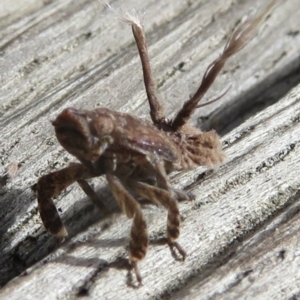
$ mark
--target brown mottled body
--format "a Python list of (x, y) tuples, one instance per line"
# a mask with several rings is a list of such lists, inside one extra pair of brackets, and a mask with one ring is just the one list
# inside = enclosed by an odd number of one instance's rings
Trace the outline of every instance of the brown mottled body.
[(128, 218), (133, 218), (131, 231), (130, 252), (130, 259), (138, 280), (141, 284), (142, 279), (138, 269), (138, 261), (144, 258), (148, 245), (148, 236), (147, 227), (140, 205), (132, 195), (138, 195), (166, 208), (168, 212), (167, 223), (167, 240), (169, 245), (176, 248), (184, 260), (186, 254), (182, 247), (176, 242), (180, 232), (180, 217), (178, 205), (178, 200), (189, 199), (188, 195), (171, 187), (167, 175), (174, 170), (187, 170), (201, 165), (206, 166), (215, 166), (224, 162), (225, 155), (221, 148), (221, 143), (216, 131), (203, 132), (191, 126), (187, 122), (194, 111), (203, 105), (198, 104), (223, 67), (227, 59), (245, 46), (254, 36), (255, 29), (277, 1), (273, 0), (262, 14), (255, 17), (240, 25), (233, 33), (220, 56), (210, 64), (195, 95), (185, 103), (174, 119), (167, 122), (161, 101), (157, 98), (155, 85), (151, 70), (143, 27), (137, 17), (130, 16), (123, 20), (131, 25), (142, 63), (145, 86), (151, 111), (150, 113), (153, 123), (147, 120), (138, 118), (106, 108), (99, 108), (92, 111), (67, 108), (61, 112), (53, 123), (58, 141), (66, 150), (77, 158), (81, 162), (72, 164), (68, 167), (59, 171), (51, 173), (40, 178), (36, 187), (39, 211), (45, 227), (49, 232), (61, 237), (66, 236), (67, 232), (51, 199), (68, 186), (76, 181), (84, 191), (101, 209), (105, 210), (105, 206), (99, 201), (98, 196), (85, 180), (98, 176), (105, 175), (113, 194), (122, 210)]

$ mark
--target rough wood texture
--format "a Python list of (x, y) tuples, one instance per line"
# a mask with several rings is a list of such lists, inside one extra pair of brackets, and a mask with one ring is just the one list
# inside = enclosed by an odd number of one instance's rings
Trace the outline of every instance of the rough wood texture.
[[(71, 299), (87, 294), (93, 299), (182, 299), (224, 299), (241, 298), (270, 299), (296, 298), (300, 296), (299, 250), (300, 142), (300, 85), (283, 97), (300, 79), (300, 18), (300, 5), (298, 0), (283, 1), (273, 12), (256, 39), (229, 62), (207, 98), (217, 95), (230, 83), (234, 84), (225, 98), (195, 114), (194, 122), (226, 132), (234, 128), (222, 138), (228, 157), (228, 163), (213, 172), (200, 168), (193, 171), (174, 175), (172, 181), (175, 186), (189, 190), (196, 195), (196, 201), (179, 204), (184, 219), (180, 241), (189, 254), (184, 264), (173, 259), (168, 246), (156, 243), (165, 233), (166, 211), (159, 207), (145, 206), (144, 210), (149, 224), (151, 243), (147, 256), (140, 268), (144, 278), (144, 286), (138, 289), (131, 287), (126, 258), (130, 221), (116, 211), (106, 220), (75, 184), (55, 200), (71, 236), (63, 243), (45, 232), (38, 214), (36, 198), (30, 188), (40, 175), (63, 167), (73, 160), (56, 142), (50, 121), (66, 106), (91, 108), (105, 106), (148, 118), (148, 108), (143, 87), (141, 69), (130, 28), (114, 19), (112, 13), (95, 1), (45, 1), (27, 0), (13, 5), (8, 0), (0, 3), (0, 116), (1, 193), (0, 204), (0, 285), (7, 283), (0, 291), (0, 299)], [(161, 1), (133, 2), (127, 1), (113, 1), (112, 6), (146, 11), (145, 24), (151, 57), (160, 92), (171, 115), (196, 88), (207, 65), (218, 55), (227, 35), (239, 19), (266, 1), (215, 0), (211, 1)], [(103, 179), (93, 181), (94, 187), (113, 211), (116, 205)], [(10, 163), (19, 164), (18, 174), (9, 180), (5, 173)]]

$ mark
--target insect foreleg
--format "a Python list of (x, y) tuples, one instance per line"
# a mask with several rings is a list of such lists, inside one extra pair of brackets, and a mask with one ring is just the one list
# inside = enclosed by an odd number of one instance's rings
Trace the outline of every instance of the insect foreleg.
[(42, 176), (38, 181), (36, 188), (37, 195), (38, 201), (38, 207), (41, 218), (45, 227), (50, 233), (60, 237), (67, 236), (67, 231), (62, 222), (59, 215), (52, 198), (57, 195), (66, 188), (70, 185), (76, 181), (82, 181), (82, 180), (96, 176), (96, 175), (92, 173), (83, 165), (75, 163), (61, 170)]

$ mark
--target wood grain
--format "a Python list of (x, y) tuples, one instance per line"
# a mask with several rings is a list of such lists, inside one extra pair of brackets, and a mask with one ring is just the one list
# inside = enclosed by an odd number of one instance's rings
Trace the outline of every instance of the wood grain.
[[(212, 126), (223, 132), (229, 132), (222, 138), (229, 161), (217, 170), (208, 171), (203, 168), (171, 176), (174, 186), (189, 190), (196, 195), (196, 201), (179, 204), (184, 219), (180, 241), (189, 254), (184, 263), (174, 260), (167, 245), (159, 245), (158, 240), (165, 235), (166, 213), (163, 208), (144, 205), (144, 211), (149, 225), (151, 241), (149, 251), (140, 268), (144, 279), (144, 286), (138, 289), (130, 287), (130, 274), (126, 260), (130, 221), (117, 211), (116, 205), (103, 179), (93, 180), (93, 185), (113, 212), (109, 218), (105, 218), (82, 193), (76, 185), (69, 188), (55, 200), (70, 234), (66, 241), (59, 241), (45, 232), (38, 214), (36, 198), (30, 188), (41, 175), (68, 165), (73, 160), (57, 143), (50, 121), (66, 106), (90, 108), (105, 106), (142, 117), (148, 117), (148, 108), (142, 80), (141, 70), (130, 27), (114, 19), (114, 14), (95, 1), (46, 1), (26, 0), (12, 6), (10, 1), (2, 1), (0, 5), (0, 126), (1, 130), (0, 145), (1, 174), (0, 249), (0, 298), (21, 299), (71, 299), (86, 295), (93, 299), (212, 299), (252, 298), (265, 299), (295, 298), (300, 295), (299, 258), (299, 186), (300, 86), (288, 91), (299, 82), (300, 52), (300, 3), (296, 0), (284, 1), (273, 11), (255, 40), (229, 62), (207, 98), (217, 96), (230, 82), (234, 85), (222, 100), (196, 113), (192, 121), (207, 128)], [(142, 3), (125, 0), (110, 3), (119, 11), (133, 7), (146, 12), (144, 20), (151, 58), (160, 93), (170, 117), (196, 88), (206, 67), (220, 52), (229, 33), (240, 19), (265, 2), (261, 1), (212, 0), (159, 2), (152, 0)], [(10, 178), (5, 173), (10, 163), (16, 163), (20, 166), (16, 177)]]

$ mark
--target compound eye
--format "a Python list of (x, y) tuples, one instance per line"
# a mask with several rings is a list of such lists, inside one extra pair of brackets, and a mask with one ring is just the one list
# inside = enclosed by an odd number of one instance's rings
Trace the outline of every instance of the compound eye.
[(67, 108), (60, 114), (52, 124), (55, 128), (57, 138), (62, 146), (70, 153), (78, 157), (79, 153), (84, 153), (88, 154), (90, 148), (92, 144), (92, 137), (89, 128), (88, 124), (87, 119), (84, 113), (77, 110), (73, 108)]

